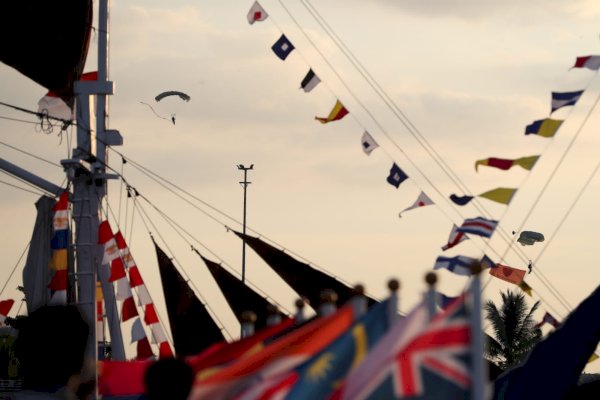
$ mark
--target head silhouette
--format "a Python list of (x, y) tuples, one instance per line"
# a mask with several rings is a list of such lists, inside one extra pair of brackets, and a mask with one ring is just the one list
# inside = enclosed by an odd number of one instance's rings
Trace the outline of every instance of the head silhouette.
[(191, 390), (194, 378), (194, 374), (192, 369), (188, 364), (181, 360), (173, 358), (168, 358), (159, 360), (149, 366), (146, 372), (145, 379), (146, 395), (149, 400), (186, 400)]
[(83, 365), (89, 329), (78, 310), (73, 306), (46, 306), (38, 309), (25, 318), (17, 320), (15, 326), (19, 331), (16, 346), (17, 353), (24, 377), (24, 386), (29, 389), (41, 391), (54, 391), (61, 387), (65, 386), (72, 375), (79, 374)]

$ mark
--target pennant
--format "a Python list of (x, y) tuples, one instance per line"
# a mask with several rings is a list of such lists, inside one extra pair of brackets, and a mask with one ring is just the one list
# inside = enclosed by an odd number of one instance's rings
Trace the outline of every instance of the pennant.
[(450, 197), (451, 201), (460, 206), (463, 206), (469, 203), (474, 197), (465, 195), (460, 197), (454, 194), (453, 193)]
[[(250, 310), (254, 311), (257, 317), (254, 326), (255, 330), (259, 330), (267, 325), (267, 320), (270, 314), (268, 308), (277, 308), (277, 305), (258, 293), (249, 286), (220, 265), (202, 256), (198, 251), (194, 250), (201, 258), (219, 287), (233, 313), (241, 324), (242, 320), (241, 316), (244, 311)], [(282, 319), (287, 318), (286, 314), (280, 313)]]
[(273, 52), (282, 60), (285, 60), (288, 56), (294, 49), (293, 45), (287, 38), (283, 33), (280, 38), (276, 41), (272, 47)]
[(526, 126), (525, 135), (531, 134), (535, 134), (539, 136), (546, 137), (553, 137), (563, 122), (563, 120), (556, 120), (547, 118), (542, 120), (537, 120), (530, 124)]
[(219, 327), (213, 320), (206, 307), (196, 296), (185, 280), (179, 273), (168, 256), (154, 242), (158, 262), (164, 297), (170, 324), (175, 352), (180, 356), (185, 356), (195, 354), (215, 343), (223, 341), (224, 337)]
[(600, 358), (596, 353), (593, 353), (591, 357), (589, 358), (588, 363), (590, 363), (598, 359), (599, 358)]
[(52, 257), (48, 265), (50, 269), (55, 270), (66, 270), (68, 263), (68, 253), (66, 248), (61, 249), (57, 249), (52, 252)]
[(433, 269), (435, 270), (442, 269), (446, 269), (458, 275), (467, 276), (472, 276), (472, 266), (478, 263), (478, 260), (473, 258), (462, 256), (449, 257), (439, 256), (436, 260)]
[(170, 345), (167, 341), (164, 341), (159, 344), (159, 359), (172, 358), (175, 356), (172, 349)]
[[(69, 105), (62, 99), (60, 94), (54, 91), (50, 90), (47, 94), (38, 101), (38, 113), (60, 119), (69, 121), (75, 119), (74, 111), (70, 105)], [(82, 81), (97, 81), (97, 71), (82, 74), (79, 80)]]
[(523, 279), (518, 285), (521, 290), (529, 296), (532, 297), (532, 289)]
[(478, 197), (482, 197), (492, 201), (498, 202), (499, 203), (508, 205), (512, 199), (517, 189), (505, 188), (497, 188), (480, 194), (479, 193)]
[(321, 82), (317, 75), (314, 73), (312, 69), (309, 69), (308, 73), (307, 74), (301, 82), (301, 89), (308, 93), (309, 92)]
[(496, 267), (489, 270), (489, 274), (495, 277), (513, 284), (519, 285), (523, 281), (526, 271), (519, 269), (500, 264), (497, 264)]
[(517, 165), (527, 170), (531, 170), (539, 158), (539, 156), (529, 156), (527, 157), (522, 157), (514, 160), (508, 159), (503, 159), (491, 157), (486, 159), (478, 160), (475, 163), (475, 168), (478, 172), (478, 166), (481, 165), (485, 166), (494, 167), (503, 170), (507, 170)]
[(405, 181), (408, 177), (400, 168), (396, 163), (393, 163), (393, 165), (390, 170), (389, 176), (387, 178), (387, 182), (393, 186), (397, 187), (398, 188), (401, 183)]
[(425, 206), (434, 204), (432, 200), (422, 191), (421, 192), (416, 201), (410, 206), (399, 213), (399, 217), (401, 217), (401, 214), (406, 211)]
[(339, 100), (336, 100), (336, 104), (335, 105), (330, 113), (327, 118), (320, 117), (316, 117), (314, 118), (323, 124), (325, 124), (333, 121), (340, 120), (349, 113), (348, 111)]
[(132, 326), (131, 339), (131, 343), (136, 342), (143, 339), (144, 338), (146, 338), (146, 334), (139, 318), (137, 318), (134, 322)]
[(255, 1), (253, 5), (251, 7), (247, 15), (247, 19), (250, 25), (251, 23), (251, 26), (254, 22), (259, 21), (263, 21), (268, 18), (268, 14), (264, 9), (258, 2), (259, 1)]
[(135, 304), (133, 297), (129, 297), (124, 300), (122, 306), (122, 311), (121, 320), (124, 322), (129, 320), (130, 319), (139, 315), (136, 307)]
[(585, 68), (596, 71), (600, 68), (600, 56), (596, 55), (591, 55), (589, 56), (585, 56), (577, 57), (575, 63), (572, 68)]
[(567, 92), (552, 92), (551, 113), (563, 107), (568, 106), (574, 106), (577, 102), (583, 93), (583, 90), (579, 91)]
[(451, 248), (455, 246), (461, 242), (470, 239), (465, 234), (465, 233), (459, 231), (457, 226), (454, 223), (446, 245), (442, 246), (442, 250), (444, 251)]
[[(354, 294), (353, 288), (327, 274), (291, 257), (287, 252), (276, 248), (258, 238), (233, 231), (233, 232), (249, 246), (300, 296), (308, 299), (310, 305), (316, 305), (320, 304), (320, 294), (323, 289), (331, 289), (338, 295), (337, 305), (341, 306), (347, 302)], [(366, 295), (369, 306), (376, 304), (376, 300)]]
[(547, 323), (551, 325), (555, 328), (557, 328), (560, 324), (558, 320), (552, 316), (549, 312), (546, 312), (543, 317), (541, 322), (540, 322), (534, 326), (537, 328), (541, 328), (545, 323)]
[(146, 360), (154, 356), (149, 342), (147, 338), (148, 337), (145, 337), (137, 342), (136, 351), (137, 349), (136, 360)]
[(148, 325), (154, 324), (159, 322), (158, 316), (154, 307), (153, 304), (147, 304), (145, 308), (144, 322)]
[(168, 340), (164, 331), (159, 323), (155, 323), (149, 326), (152, 332), (152, 339), (153, 343), (160, 343), (167, 342)]
[(370, 155), (373, 150), (379, 146), (370, 134), (365, 130), (361, 139), (361, 144), (362, 148), (365, 153), (365, 154)]
[(487, 238), (491, 237), (499, 221), (489, 220), (482, 217), (476, 217), (478, 218), (466, 219), (458, 230), (465, 233), (479, 235)]

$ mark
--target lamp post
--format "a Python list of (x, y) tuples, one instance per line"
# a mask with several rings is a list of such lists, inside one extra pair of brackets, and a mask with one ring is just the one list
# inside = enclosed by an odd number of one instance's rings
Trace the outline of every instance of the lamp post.
[(238, 164), (237, 168), (244, 171), (244, 181), (239, 182), (242, 186), (244, 190), (243, 213), (243, 230), (244, 238), (243, 236), (242, 259), (242, 283), (245, 283), (245, 252), (246, 244), (245, 240), (246, 230), (246, 205), (247, 201), (246, 192), (247, 187), (251, 182), (247, 181), (247, 174), (248, 170), (253, 170), (253, 164), (246, 168), (243, 164)]

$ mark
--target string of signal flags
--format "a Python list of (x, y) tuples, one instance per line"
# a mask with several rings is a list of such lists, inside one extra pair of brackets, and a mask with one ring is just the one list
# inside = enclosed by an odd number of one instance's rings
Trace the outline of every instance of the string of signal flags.
[[(518, 286), (527, 295), (532, 296), (533, 288), (523, 279), (528, 271), (494, 262), (485, 253), (480, 261), (464, 256), (447, 257), (441, 256), (436, 259), (433, 269), (444, 269), (459, 275), (471, 275), (467, 267), (476, 260), (489, 267), (489, 275)], [(554, 112), (564, 107), (575, 106), (585, 90), (578, 90), (568, 92), (551, 92), (551, 116), (533, 122), (525, 127), (525, 135), (534, 135), (544, 138), (553, 138), (565, 120), (551, 118)], [(494, 233), (499, 221), (479, 216), (465, 219), (460, 227), (453, 223), (447, 242), (441, 248), (443, 252), (469, 239), (468, 235), (474, 235), (489, 239)], [(542, 155), (531, 155), (513, 159), (490, 157), (474, 161), (477, 172), (481, 166), (489, 167), (507, 171), (516, 166), (530, 172)], [(451, 194), (449, 198), (456, 206), (465, 206), (477, 196), (508, 206), (517, 192), (517, 188), (498, 187), (475, 196)], [(283, 33), (270, 48), (280, 60), (285, 61), (296, 48), (286, 35)], [(341, 120), (350, 112), (338, 98), (327, 117), (315, 116), (316, 120), (323, 124)], [(397, 190), (409, 177), (394, 161), (385, 180)], [(247, 15), (249, 25), (266, 20), (270, 16), (259, 2), (255, 0)], [(597, 72), (600, 67), (600, 55), (578, 57), (572, 68), (586, 68)], [(300, 83), (300, 88), (307, 93), (313, 90), (322, 81), (313, 69), (310, 69)], [(366, 129), (361, 136), (361, 148), (365, 154), (369, 155), (380, 146), (370, 133)], [(401, 211), (399, 215), (411, 210), (435, 204), (425, 192), (421, 191), (414, 203)]]

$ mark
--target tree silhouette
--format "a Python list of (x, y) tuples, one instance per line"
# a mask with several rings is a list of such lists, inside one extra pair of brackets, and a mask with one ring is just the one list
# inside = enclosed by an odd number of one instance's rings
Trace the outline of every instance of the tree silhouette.
[(525, 359), (529, 352), (541, 339), (541, 330), (535, 326), (533, 314), (539, 305), (539, 301), (529, 308), (523, 294), (508, 290), (501, 294), (503, 300), (499, 309), (493, 301), (488, 300), (484, 307), (486, 318), (490, 323), (493, 330), (493, 336), (488, 335), (487, 345), (485, 351), (488, 358), (502, 369), (506, 370), (518, 364)]

